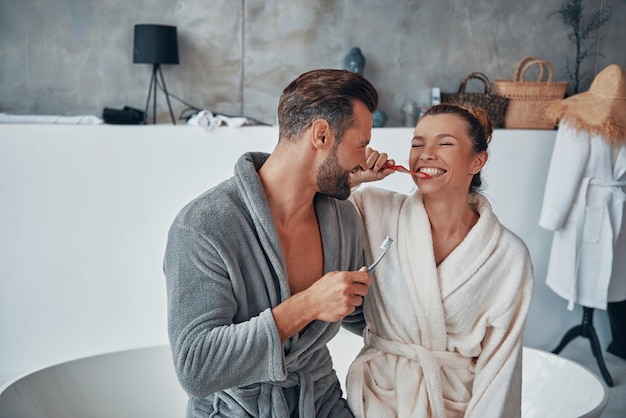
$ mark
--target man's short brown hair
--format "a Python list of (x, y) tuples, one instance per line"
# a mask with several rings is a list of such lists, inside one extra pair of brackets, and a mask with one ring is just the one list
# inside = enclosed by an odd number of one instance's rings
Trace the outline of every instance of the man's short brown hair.
[(304, 73), (290, 83), (284, 90), (279, 101), (278, 110), (279, 140), (290, 140), (299, 138), (302, 134), (315, 120), (322, 119), (326, 120), (335, 133), (336, 139), (340, 141), (346, 129), (350, 128), (354, 122), (354, 115), (353, 110), (355, 101), (361, 101), (372, 113), (378, 107), (378, 94), (372, 84), (359, 74), (345, 70), (329, 69), (318, 69)]

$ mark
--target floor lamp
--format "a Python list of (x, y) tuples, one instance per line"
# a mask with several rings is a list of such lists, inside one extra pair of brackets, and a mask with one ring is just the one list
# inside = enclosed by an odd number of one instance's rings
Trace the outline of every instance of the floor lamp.
[(176, 123), (161, 68), (161, 64), (179, 64), (178, 48), (177, 41), (177, 28), (173, 26), (150, 24), (138, 24), (134, 26), (134, 38), (133, 63), (153, 64), (152, 72), (145, 109), (145, 121), (147, 122), (149, 106), (152, 97), (153, 111), (153, 124), (156, 123), (157, 93), (157, 88), (160, 80), (164, 94), (166, 98), (172, 122), (175, 126)]

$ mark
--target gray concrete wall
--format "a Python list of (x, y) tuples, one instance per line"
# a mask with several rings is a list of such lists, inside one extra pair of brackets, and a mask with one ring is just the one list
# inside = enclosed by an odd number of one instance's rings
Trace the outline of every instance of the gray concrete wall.
[[(342, 68), (343, 58), (352, 46), (360, 46), (367, 60), (364, 75), (378, 87), (381, 99), (380, 107), (389, 115), (387, 126), (402, 126), (402, 106), (407, 99), (428, 105), (430, 87), (438, 86), (445, 92), (456, 91), (462, 78), (469, 72), (482, 71), (492, 79), (511, 79), (519, 59), (527, 55), (534, 55), (552, 62), (555, 81), (566, 81), (566, 64), (574, 58), (574, 47), (567, 35), (570, 30), (557, 16), (547, 17), (566, 0), (439, 0), (393, 1), (371, 0), (178, 0), (0, 0), (0, 112), (71, 115), (84, 114), (101, 115), (104, 107), (145, 106), (150, 73), (150, 65), (132, 63), (133, 25), (139, 23), (156, 23), (178, 26), (180, 65), (166, 65), (163, 70), (168, 89), (185, 102), (218, 113), (249, 116), (271, 124), (275, 123), (275, 108), (282, 88), (300, 73), (319, 67)], [(626, 2), (622, 0), (584, 0), (586, 18), (603, 7), (612, 6), (614, 10), (611, 20), (600, 30), (596, 55), (585, 62), (584, 69), (591, 78), (607, 65), (614, 63), (626, 67)], [(164, 97), (159, 93), (159, 120), (165, 123), (169, 120)], [(177, 117), (188, 105), (173, 99), (174, 112)]]

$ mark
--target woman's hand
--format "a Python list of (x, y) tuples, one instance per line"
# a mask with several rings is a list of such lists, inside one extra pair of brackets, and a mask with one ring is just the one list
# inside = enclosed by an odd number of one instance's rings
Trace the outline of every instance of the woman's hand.
[(366, 162), (367, 166), (365, 170), (358, 171), (351, 173), (349, 179), (351, 187), (359, 186), (361, 183), (382, 180), (390, 174), (394, 172), (394, 170), (386, 167), (386, 163), (395, 164), (395, 161), (388, 159), (388, 155), (385, 153), (381, 153), (367, 146), (366, 153)]

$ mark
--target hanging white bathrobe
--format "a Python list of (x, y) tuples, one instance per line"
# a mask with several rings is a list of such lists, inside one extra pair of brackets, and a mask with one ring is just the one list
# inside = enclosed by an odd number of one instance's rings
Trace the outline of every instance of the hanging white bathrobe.
[(626, 233), (622, 227), (626, 180), (626, 148), (611, 146), (600, 136), (573, 129), (565, 122), (561, 122), (557, 134), (547, 178), (539, 225), (554, 232), (546, 280), (547, 285), (557, 294), (568, 301), (568, 308), (573, 310), (574, 302), (586, 307), (606, 309), (607, 302), (626, 300)]

